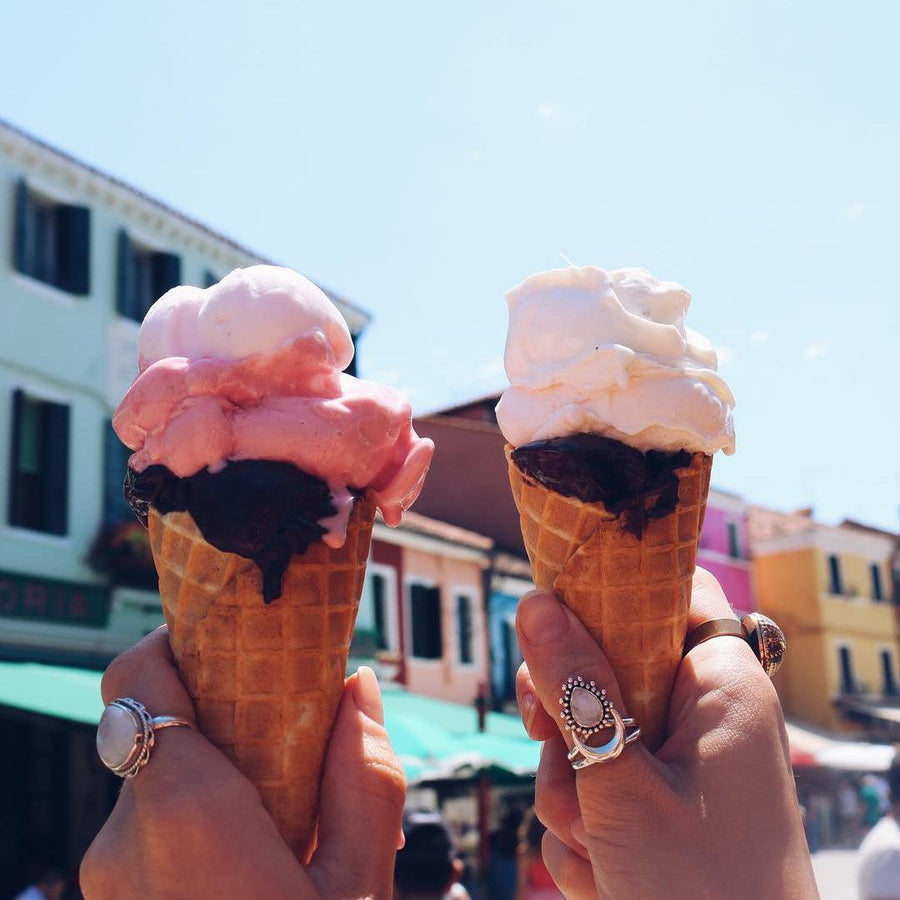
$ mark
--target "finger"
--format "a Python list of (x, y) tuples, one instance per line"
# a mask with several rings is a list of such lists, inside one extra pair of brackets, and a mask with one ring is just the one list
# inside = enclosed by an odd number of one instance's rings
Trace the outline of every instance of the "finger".
[(382, 699), (374, 671), (362, 666), (357, 674), (348, 679), (326, 757), (320, 801), (319, 845), (307, 874), (327, 896), (390, 896), (395, 856), (399, 841), (406, 786), (403, 770), (392, 748), (384, 724)]
[(586, 839), (576, 788), (575, 772), (572, 768), (567, 756), (568, 747), (554, 725), (554, 733), (542, 746), (540, 761), (536, 776), (535, 791), (535, 812), (539, 820), (562, 841), (574, 851), (587, 858)]
[[(104, 703), (108, 704), (117, 698), (130, 697), (139, 701), (146, 707), (152, 716), (165, 715), (181, 716), (195, 723), (195, 712), (190, 697), (179, 677), (169, 645), (167, 626), (161, 626), (146, 636), (138, 643), (115, 658), (105, 672), (101, 682), (101, 691)], [(181, 729), (166, 729), (175, 732)]]
[[(670, 740), (660, 753), (662, 759), (674, 758), (694, 747), (703, 747), (710, 739), (703, 736), (715, 731), (716, 740), (725, 740), (727, 735), (742, 732), (746, 735), (763, 710), (772, 710), (776, 718), (780, 718), (780, 708), (773, 688), (749, 645), (741, 636), (718, 636), (693, 648), (682, 661), (673, 690), (669, 713)], [(735, 617), (724, 591), (712, 574), (698, 567), (694, 576), (689, 628), (694, 628), (710, 619)], [(789, 756), (786, 733), (781, 726), (781, 738), (785, 757)]]
[(550, 717), (540, 702), (526, 663), (522, 662), (516, 674), (516, 692), (520, 712), (526, 732), (533, 740), (544, 741), (554, 735), (558, 734), (558, 728), (555, 720)]
[[(567, 744), (572, 745), (571, 735), (560, 717), (560, 687), (569, 676), (578, 675), (603, 687), (621, 715), (627, 715), (617, 682), (607, 659), (597, 644), (574, 614), (549, 593), (536, 591), (524, 596), (518, 606), (517, 626), (520, 643), (535, 688), (544, 708), (554, 719)], [(639, 741), (628, 746), (618, 758), (582, 769), (576, 774), (576, 785), (587, 833), (594, 834), (612, 821), (614, 809), (628, 810), (631, 817), (642, 816), (642, 802), (650, 791), (658, 791), (664, 779), (660, 765)]]
[(542, 856), (549, 872), (557, 886), (568, 900), (595, 900), (598, 896), (590, 863), (557, 838), (552, 832), (547, 831), (542, 838)]

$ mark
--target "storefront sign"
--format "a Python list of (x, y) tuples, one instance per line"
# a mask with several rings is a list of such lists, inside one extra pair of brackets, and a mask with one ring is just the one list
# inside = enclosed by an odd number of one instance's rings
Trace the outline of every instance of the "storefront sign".
[(46, 622), (94, 627), (103, 627), (107, 624), (110, 602), (110, 593), (107, 588), (28, 576), (0, 571), (0, 616), (38, 620)]

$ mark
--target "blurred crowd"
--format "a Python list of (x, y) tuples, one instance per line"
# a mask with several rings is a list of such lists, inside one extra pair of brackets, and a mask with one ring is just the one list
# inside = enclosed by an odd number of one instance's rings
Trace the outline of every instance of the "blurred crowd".
[(866, 774), (859, 777), (842, 777), (832, 784), (800, 788), (800, 798), (807, 838), (811, 852), (832, 848), (856, 848), (868, 832), (891, 810), (891, 794), (888, 780), (878, 774)]

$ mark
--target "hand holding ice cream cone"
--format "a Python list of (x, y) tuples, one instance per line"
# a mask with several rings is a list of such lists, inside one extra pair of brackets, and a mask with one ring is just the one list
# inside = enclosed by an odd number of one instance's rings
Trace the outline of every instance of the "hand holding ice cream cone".
[(509, 292), (510, 323), (505, 360), (511, 384), (497, 406), (497, 420), (506, 438), (510, 480), (536, 585), (559, 596), (601, 644), (615, 669), (625, 697), (650, 749), (658, 748), (665, 738), (668, 703), (685, 636), (694, 561), (703, 521), (713, 452), (733, 452), (732, 394), (716, 372), (716, 356), (705, 339), (688, 331), (683, 323), (691, 297), (680, 285), (658, 281), (641, 269), (627, 269), (609, 273), (595, 267), (571, 268), (534, 275)]
[(418, 495), (434, 446), (414, 433), (408, 401), (397, 392), (341, 373), (354, 355), (347, 324), (320, 289), (296, 273), (271, 265), (235, 271), (207, 290), (182, 286), (167, 293), (149, 311), (140, 332), (140, 373), (113, 418), (116, 431), (133, 452), (125, 491), (139, 517), (148, 525), (172, 651), (195, 707), (200, 730), (252, 781), (290, 849), (305, 863), (315, 845), (322, 766), (344, 685), (345, 667), (364, 578), (375, 511), (377, 507), (392, 526)]

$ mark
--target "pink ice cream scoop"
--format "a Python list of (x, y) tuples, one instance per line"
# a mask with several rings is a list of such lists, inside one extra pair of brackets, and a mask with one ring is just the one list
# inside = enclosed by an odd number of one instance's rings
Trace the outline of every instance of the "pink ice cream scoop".
[(290, 269), (263, 265), (236, 270), (206, 290), (184, 286), (169, 291), (149, 310), (139, 334), (139, 374), (116, 411), (112, 424), (121, 440), (134, 451), (128, 466), (137, 473), (159, 464), (184, 479), (204, 470), (219, 472), (231, 462), (251, 459), (287, 463), (327, 483), (337, 514), (319, 522), (326, 529), (322, 539), (335, 548), (343, 543), (355, 492), (370, 488), (387, 524), (395, 527), (419, 493), (433, 453), (433, 442), (419, 437), (412, 428), (410, 403), (397, 391), (341, 373), (353, 357), (352, 339), (342, 316), (319, 288)]

